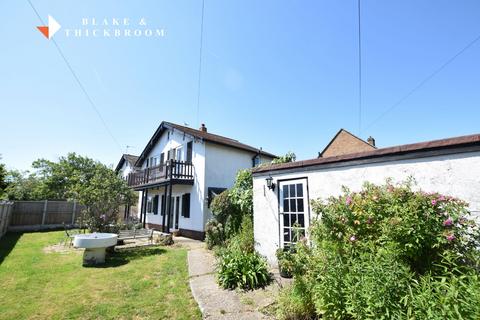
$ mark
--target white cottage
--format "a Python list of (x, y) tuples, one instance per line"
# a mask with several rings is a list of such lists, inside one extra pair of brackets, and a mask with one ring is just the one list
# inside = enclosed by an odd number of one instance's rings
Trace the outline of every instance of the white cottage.
[(199, 130), (167, 122), (162, 122), (135, 163), (136, 170), (129, 174), (127, 180), (129, 185), (135, 190), (140, 191), (139, 202), (141, 220), (146, 227), (167, 232), (174, 232), (187, 237), (203, 240), (205, 224), (211, 218), (210, 203), (214, 196), (224, 190), (233, 186), (237, 172), (241, 169), (251, 168), (263, 162), (270, 162), (275, 156), (262, 150), (239, 142), (239, 141), (207, 132), (204, 123)]
[(129, 154), (123, 154), (117, 165), (115, 169), (115, 171), (121, 178), (126, 180), (127, 179), (129, 174), (135, 170), (135, 164), (138, 159), (138, 156), (133, 155)]
[(320, 198), (325, 199), (331, 196), (339, 196), (342, 186), (347, 186), (353, 191), (359, 190), (365, 181), (382, 185), (388, 177), (398, 182), (403, 181), (411, 176), (416, 180), (418, 187), (427, 192), (438, 192), (460, 198), (469, 203), (472, 214), (478, 216), (480, 212), (480, 134), (386, 148), (350, 154), (320, 158), (284, 164), (265, 166), (253, 170), (254, 206), (254, 233), (258, 252), (267, 257), (270, 263), (276, 264), (275, 250), (292, 242), (292, 226), (296, 221), (308, 235), (308, 227), (313, 214), (310, 209), (310, 200)]

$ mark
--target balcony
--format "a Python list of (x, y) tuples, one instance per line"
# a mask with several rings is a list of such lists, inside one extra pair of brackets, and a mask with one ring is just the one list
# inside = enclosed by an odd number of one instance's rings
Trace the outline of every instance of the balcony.
[(169, 160), (167, 163), (141, 170), (136, 170), (128, 175), (127, 182), (129, 186), (137, 190), (155, 186), (165, 185), (169, 183), (178, 184), (188, 184), (193, 185), (194, 177), (194, 168), (191, 162)]

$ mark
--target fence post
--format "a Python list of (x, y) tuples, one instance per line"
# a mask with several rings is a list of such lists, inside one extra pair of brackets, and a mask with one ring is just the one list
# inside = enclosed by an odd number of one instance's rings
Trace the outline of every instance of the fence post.
[(4, 231), (6, 222), (5, 221), (8, 214), (8, 211), (4, 210), (9, 207), (7, 207), (6, 202), (0, 202), (0, 237), (2, 237), (5, 232)]
[(7, 208), (6, 213), (5, 231), (5, 234), (8, 230), (8, 228), (10, 224), (10, 222), (12, 218), (13, 212), (14, 202), (10, 202), (10, 204)]
[(44, 203), (44, 205), (42, 219), (42, 225), (46, 224), (45, 223), (47, 210), (48, 200), (45, 200)]
[(77, 204), (75, 198), (73, 201), (73, 207), (72, 218), (71, 222), (72, 226), (74, 225), (75, 221), (76, 210), (76, 206)]

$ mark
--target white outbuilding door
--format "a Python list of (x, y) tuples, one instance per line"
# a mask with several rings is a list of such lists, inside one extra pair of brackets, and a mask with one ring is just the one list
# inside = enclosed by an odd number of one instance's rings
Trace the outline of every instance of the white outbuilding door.
[(309, 206), (307, 181), (306, 177), (301, 179), (279, 181), (279, 206), (280, 238), (281, 247), (287, 247), (296, 242), (302, 237), (305, 236), (309, 226)]

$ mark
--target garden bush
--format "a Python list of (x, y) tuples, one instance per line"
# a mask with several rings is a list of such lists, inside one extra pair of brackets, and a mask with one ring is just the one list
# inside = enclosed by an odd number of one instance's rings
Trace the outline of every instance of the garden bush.
[(243, 222), (239, 233), (230, 239), (229, 239), (225, 248), (219, 250), (218, 255), (217, 275), (219, 284), (226, 289), (232, 289), (239, 288), (248, 290), (266, 286), (270, 281), (270, 276), (266, 260), (254, 250), (253, 229), (253, 225), (251, 219), (246, 218)]
[[(366, 183), (360, 192), (352, 192), (345, 188), (341, 196), (312, 202), (312, 209), (317, 215), (310, 230), (310, 246), (303, 242), (296, 245), (297, 252), (294, 256), (294, 286), (301, 286), (302, 290), (289, 290), (282, 294), (290, 296), (296, 307), (283, 303), (279, 303), (281, 318), (293, 319), (292, 310), (298, 309), (302, 315), (313, 304), (315, 312), (314, 316), (331, 319), (478, 319), (480, 315), (480, 282), (478, 276), (478, 259), (479, 237), (478, 227), (468, 216), (467, 204), (461, 200), (436, 193), (428, 193), (414, 190), (412, 181), (396, 185), (388, 181), (385, 185), (379, 186)], [(287, 299), (281, 295), (280, 301)]]

